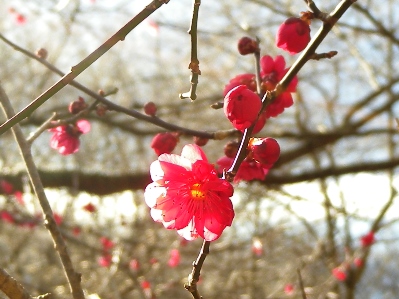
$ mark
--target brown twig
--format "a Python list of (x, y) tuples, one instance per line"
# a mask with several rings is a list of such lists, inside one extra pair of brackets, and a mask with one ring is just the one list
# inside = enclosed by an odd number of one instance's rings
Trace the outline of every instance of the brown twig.
[(298, 277), (299, 285), (301, 291), (302, 299), (307, 299), (306, 293), (304, 287), (302, 276), (300, 270), (301, 269), (297, 269), (297, 273)]
[(199, 254), (196, 260), (193, 264), (193, 268), (192, 271), (188, 277), (188, 281), (185, 285), (184, 287), (191, 293), (194, 299), (200, 299), (202, 298), (199, 293), (197, 288), (197, 284), (199, 280), (200, 276), (200, 272), (204, 262), (206, 258), (209, 253), (210, 242), (204, 240), (204, 241)]
[[(29, 143), (26, 140), (19, 125), (17, 123), (12, 130), (19, 147), (21, 155), (25, 163), (27, 172), (36, 195), (42, 208), (45, 220), (45, 225), (51, 235), (54, 242), (55, 248), (59, 255), (62, 264), (74, 299), (85, 299), (81, 284), (81, 275), (74, 270), (71, 259), (67, 251), (67, 248), (62, 235), (53, 217), (53, 213), (50, 205), (48, 201), (36, 166), (33, 160)], [(8, 97), (2, 87), (0, 85), (0, 100), (2, 108), (7, 119), (11, 118), (15, 113)]]
[(98, 48), (79, 63), (71, 68), (71, 71), (65, 75), (52, 86), (34, 100), (27, 106), (0, 126), (0, 135), (22, 120), (29, 116), (44, 103), (72, 81), (75, 78), (109, 50), (118, 42), (124, 40), (127, 35), (138, 25), (162, 5), (168, 2), (167, 0), (154, 0), (148, 5), (138, 14), (134, 17), (125, 25)]
[(15, 299), (33, 299), (20, 283), (19, 283), (11, 276), (4, 270), (0, 268), (0, 289), (4, 294), (10, 298)]
[(191, 84), (189, 92), (183, 93), (178, 96), (182, 99), (190, 99), (193, 101), (197, 99), (196, 91), (198, 83), (198, 78), (201, 73), (199, 66), (199, 63), (197, 51), (198, 47), (197, 46), (197, 32), (198, 16), (200, 4), (201, 4), (201, 0), (194, 0), (193, 7), (193, 14), (189, 31), (191, 38), (191, 61), (188, 68), (191, 70), (191, 74), (190, 79)]
[[(329, 14), (325, 19), (322, 26), (304, 50), (285, 75), (276, 86), (274, 90), (266, 92), (262, 99), (262, 108), (260, 113), (270, 104), (283, 92), (285, 91), (290, 83), (302, 68), (312, 55), (314, 55), (315, 51), (330, 31), (334, 25), (345, 12), (356, 0), (342, 0), (337, 6), (334, 11)], [(241, 163), (245, 158), (248, 144), (255, 122), (252, 126), (244, 131), (239, 150), (232, 165), (226, 174), (226, 180), (232, 181), (238, 170)], [(312, 6), (313, 1), (309, 0), (305, 1)]]
[[(228, 130), (212, 132), (209, 132), (194, 130), (178, 126), (174, 124), (166, 122), (159, 118), (158, 117), (148, 116), (133, 109), (128, 109), (122, 106), (116, 104), (107, 99), (106, 100), (106, 95), (101, 95), (88, 88), (74, 80), (73, 80), (68, 84), (81, 91), (107, 106), (108, 109), (114, 111), (122, 113), (127, 115), (153, 124), (166, 130), (180, 132), (186, 135), (202, 137), (204, 138), (220, 140), (229, 137), (238, 135), (236, 130)], [(0, 33), (0, 39), (13, 48), (18, 51), (42, 64), (53, 72), (61, 76), (65, 75), (63, 72), (46, 60), (19, 46), (9, 40)]]

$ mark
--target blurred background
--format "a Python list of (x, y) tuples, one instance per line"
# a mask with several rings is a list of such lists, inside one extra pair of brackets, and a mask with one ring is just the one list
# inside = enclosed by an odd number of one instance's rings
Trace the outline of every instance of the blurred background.
[[(399, 238), (397, 189), (399, 185), (397, 173), (399, 160), (397, 118), (399, 114), (397, 101), (399, 93), (398, 22), (399, 2), (392, 0), (379, 2), (363, 0), (356, 3), (347, 11), (318, 49), (318, 53), (339, 51), (334, 58), (308, 62), (299, 74), (299, 82), (293, 105), (278, 117), (269, 119), (259, 136), (277, 138), (281, 148), (281, 157), (264, 181), (241, 182), (236, 186), (233, 200), (236, 216), (232, 226), (214, 244), (203, 268), (199, 289), (204, 298), (301, 298), (297, 272), (299, 268), (308, 298), (399, 298), (398, 246)], [(65, 157), (49, 147), (51, 134), (45, 131), (33, 144), (32, 151), (76, 268), (82, 273), (82, 285), (89, 298), (190, 298), (190, 294), (182, 287), (201, 246), (201, 240), (187, 243), (176, 234), (153, 222), (143, 199), (143, 191), (149, 180), (149, 166), (157, 157), (150, 146), (153, 136), (164, 129), (120, 113), (109, 111), (104, 116), (87, 115), (93, 129), (82, 137), (79, 152)], [(94, 91), (118, 91), (107, 98), (116, 104), (142, 112), (144, 103), (152, 101), (158, 106), (157, 116), (166, 121), (187, 128), (210, 132), (232, 129), (222, 110), (211, 109), (210, 105), (223, 100), (223, 87), (237, 74), (254, 72), (254, 57), (238, 55), (237, 40), (243, 36), (259, 37), (262, 55), (283, 55), (288, 67), (297, 59), (274, 46), (277, 28), (286, 19), (308, 9), (305, 2), (298, 0), (237, 0), (201, 1), (198, 28), (198, 55), (201, 70), (196, 101), (180, 100), (178, 94), (189, 90), (190, 36), (188, 32), (192, 14), (192, 0), (170, 0), (79, 76), (75, 80)], [(0, 34), (17, 45), (33, 53), (42, 47), (48, 51), (47, 61), (66, 72), (93, 51), (149, 3), (142, 0), (29, 0), (0, 0)], [(57, 299), (71, 296), (50, 237), (42, 224), (40, 209), (30, 187), (18, 149), (10, 131), (0, 137), (0, 175), (2, 194), (0, 198), (0, 267), (6, 270), (35, 295), (51, 292)], [(58, 75), (0, 40), (1, 65), (0, 80), (16, 111), (22, 109), (59, 79)], [(69, 103), (81, 96), (90, 104), (95, 100), (68, 85), (21, 123), (26, 137), (56, 112), (65, 115)], [(203, 148), (212, 164), (221, 156), (227, 140), (210, 140)], [(315, 1), (323, 12), (331, 12), (339, 1)], [(175, 154), (192, 141), (193, 136), (181, 135)], [(373, 230), (376, 242), (365, 245), (362, 238)], [(311, 36), (315, 34), (322, 24), (315, 19), (311, 25)], [(345, 273), (344, 279), (335, 273), (336, 268)]]

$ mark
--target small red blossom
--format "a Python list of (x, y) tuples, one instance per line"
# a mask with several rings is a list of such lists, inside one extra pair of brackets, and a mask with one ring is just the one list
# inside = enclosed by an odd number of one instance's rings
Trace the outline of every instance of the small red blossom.
[(14, 185), (9, 182), (5, 180), (0, 180), (0, 187), (3, 194), (9, 195), (13, 194), (14, 190)]
[(97, 209), (95, 205), (90, 202), (91, 203), (89, 203), (84, 206), (83, 207), (84, 210), (90, 213), (94, 213)]
[(105, 254), (101, 256), (98, 259), (98, 263), (100, 267), (102, 267), (106, 268), (110, 267), (110, 266), (112, 262), (112, 255), (109, 254)]
[(274, 139), (269, 137), (267, 138), (251, 138), (250, 142), (248, 147), (252, 154), (252, 158), (256, 161), (263, 165), (267, 167), (271, 167), (278, 159), (280, 155), (280, 148), (278, 142)]
[(240, 85), (230, 90), (226, 95), (224, 99), (224, 104), (223, 108), (226, 116), (230, 121), (235, 128), (239, 130), (244, 130), (250, 127), (256, 120), (262, 104), (260, 99), (258, 95), (252, 91), (247, 88), (246, 85)]
[(153, 265), (158, 263), (159, 262), (157, 258), (152, 258), (148, 261), (151, 262), (149, 263)]
[(347, 278), (347, 274), (345, 270), (341, 267), (337, 267), (332, 270), (332, 274), (337, 280), (341, 281), (345, 281)]
[(100, 238), (100, 242), (102, 245), (104, 251), (108, 251), (112, 249), (115, 245), (115, 243), (111, 240), (108, 238), (103, 236), (103, 237)]
[(150, 116), (154, 116), (156, 115), (157, 107), (155, 103), (153, 102), (147, 102), (144, 106), (144, 110), (145, 114), (149, 115)]
[(23, 197), (23, 193), (20, 191), (16, 191), (14, 192), (15, 200), (21, 205), (25, 205), (25, 203)]
[(361, 246), (364, 247), (368, 247), (372, 245), (375, 241), (375, 239), (374, 232), (372, 231), (367, 234), (363, 236), (360, 238)]
[(254, 54), (252, 53), (258, 52), (260, 51), (258, 42), (255, 40), (249, 37), (241, 37), (238, 43), (238, 50), (241, 55)]
[(159, 156), (164, 153), (169, 154), (173, 151), (176, 146), (178, 142), (178, 137), (176, 133), (166, 132), (162, 133), (160, 133), (156, 134), (152, 140), (151, 145), (151, 146), (157, 155)]
[(151, 177), (154, 182), (147, 186), (144, 194), (146, 203), (151, 209), (151, 215), (154, 220), (162, 223), (168, 229), (175, 229), (183, 237), (188, 240), (193, 240), (199, 236), (208, 241), (212, 241), (218, 239), (226, 227), (231, 225), (234, 215), (233, 207), (230, 198), (233, 194), (233, 188), (229, 182), (219, 177), (213, 165), (209, 163), (202, 149), (198, 145), (191, 144), (184, 146), (181, 156), (165, 154), (159, 156), (158, 160), (152, 163), (150, 169)]
[(0, 211), (0, 219), (4, 222), (12, 224), (15, 223), (15, 220), (13, 215), (7, 211)]
[[(241, 164), (234, 178), (234, 183), (237, 183), (241, 181), (264, 180), (268, 172), (270, 167), (265, 167), (259, 163), (252, 159), (245, 159)], [(223, 156), (217, 160), (219, 173), (223, 173), (224, 170), (228, 170), (232, 165), (234, 161), (234, 158), (226, 157), (228, 156)]]
[(132, 259), (129, 263), (129, 268), (134, 271), (136, 271), (140, 269), (140, 264), (138, 260), (136, 259)]
[(57, 225), (61, 225), (63, 221), (63, 217), (57, 213), (53, 213), (53, 218), (55, 222)]
[(174, 268), (172, 267), (177, 267), (180, 263), (180, 253), (178, 249), (172, 249), (170, 253), (170, 257), (168, 261), (168, 266)]
[(77, 226), (75, 226), (74, 228), (73, 226), (72, 233), (75, 237), (76, 237), (80, 235), (81, 233), (81, 228)]
[(290, 283), (289, 283), (285, 285), (284, 288), (284, 293), (288, 295), (293, 295), (294, 293), (294, 285)]
[(151, 287), (151, 285), (149, 281), (145, 280), (144, 279), (141, 283), (141, 288), (144, 289), (150, 289)]
[(51, 137), (50, 144), (51, 148), (58, 150), (59, 153), (63, 155), (68, 155), (77, 152), (80, 144), (79, 137), (81, 134), (85, 134), (89, 132), (91, 127), (89, 122), (86, 120), (79, 120), (75, 124), (71, 124), (59, 126), (51, 129), (48, 131), (53, 132), (53, 136)]
[[(273, 59), (269, 54), (261, 57), (260, 63), (261, 65), (261, 81), (262, 79), (261, 87), (263, 92), (274, 90), (277, 84), (284, 76), (287, 72), (289, 68), (285, 68), (285, 61), (283, 56), (279, 55)], [(285, 91), (278, 96), (272, 103), (268, 105), (262, 115), (266, 118), (275, 117), (282, 113), (284, 109), (293, 105), (293, 101), (291, 93), (296, 91), (296, 87), (298, 83), (297, 77), (295, 76), (290, 83)], [(231, 79), (224, 89), (224, 96), (233, 88), (240, 85), (246, 85), (248, 89), (256, 92), (256, 83), (254, 74), (241, 74)], [(263, 126), (258, 125), (261, 127), (256, 129), (260, 131)]]
[(308, 22), (300, 18), (292, 17), (287, 19), (284, 23), (282, 23), (278, 29), (276, 36), (276, 46), (288, 52), (292, 55), (300, 52), (305, 49), (311, 39), (310, 34), (310, 27)]

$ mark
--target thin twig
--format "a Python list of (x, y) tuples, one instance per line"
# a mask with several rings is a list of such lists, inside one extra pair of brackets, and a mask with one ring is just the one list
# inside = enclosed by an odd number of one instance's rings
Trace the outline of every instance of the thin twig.
[(297, 270), (299, 285), (301, 291), (302, 299), (307, 299), (306, 293), (304, 287), (303, 280), (301, 274), (300, 269), (297, 269)]
[[(74, 87), (97, 100), (104, 104), (110, 110), (122, 113), (127, 115), (153, 124), (166, 130), (180, 132), (190, 136), (196, 136), (209, 139), (214, 139), (218, 140), (237, 135), (237, 130), (229, 130), (213, 132), (209, 132), (194, 130), (178, 126), (174, 124), (166, 122), (159, 118), (158, 117), (148, 116), (133, 109), (128, 109), (122, 106), (116, 104), (105, 98), (106, 95), (101, 95), (95, 92), (74, 80), (73, 80), (68, 84)], [(0, 33), (0, 39), (16, 50), (33, 59), (39, 62), (55, 73), (61, 76), (65, 75), (63, 72), (44, 59), (17, 45), (6, 38)]]
[[(45, 225), (51, 235), (62, 264), (74, 299), (85, 299), (81, 284), (81, 274), (76, 272), (73, 267), (71, 259), (67, 251), (67, 248), (62, 235), (53, 217), (53, 213), (50, 205), (48, 201), (36, 166), (33, 160), (29, 143), (26, 141), (19, 124), (16, 124), (12, 130), (19, 147), (21, 155), (24, 160), (31, 184), (42, 208), (45, 220)], [(11, 118), (14, 114), (14, 110), (4, 90), (0, 84), (0, 102), (5, 115), (6, 115), (7, 119)]]
[(197, 99), (196, 91), (198, 83), (198, 78), (201, 73), (199, 66), (199, 62), (197, 52), (197, 30), (198, 18), (199, 8), (202, 0), (194, 0), (193, 7), (193, 14), (189, 31), (191, 38), (191, 61), (188, 68), (191, 69), (191, 73), (190, 80), (191, 84), (189, 92), (183, 93), (179, 95), (181, 99), (190, 99), (193, 101)]
[(193, 267), (192, 271), (188, 277), (188, 281), (185, 285), (184, 287), (191, 293), (194, 299), (200, 299), (202, 298), (199, 293), (197, 288), (197, 284), (199, 280), (200, 276), (200, 272), (204, 262), (206, 258), (209, 253), (210, 242), (204, 240), (204, 241), (199, 254), (196, 261), (193, 263)]
[(98, 48), (79, 63), (71, 68), (70, 72), (64, 76), (22, 110), (0, 126), (0, 135), (22, 120), (29, 116), (38, 108), (67, 85), (75, 78), (92, 64), (109, 50), (117, 43), (124, 40), (127, 35), (138, 25), (162, 5), (169, 1), (163, 0), (154, 0), (148, 5), (138, 14), (134, 17), (125, 25)]

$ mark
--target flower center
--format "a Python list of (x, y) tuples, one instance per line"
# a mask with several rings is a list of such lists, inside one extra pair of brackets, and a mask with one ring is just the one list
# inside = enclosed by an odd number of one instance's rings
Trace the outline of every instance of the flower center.
[(205, 192), (202, 190), (201, 185), (202, 184), (193, 184), (191, 188), (191, 194), (192, 198), (197, 199), (203, 199), (205, 196)]

